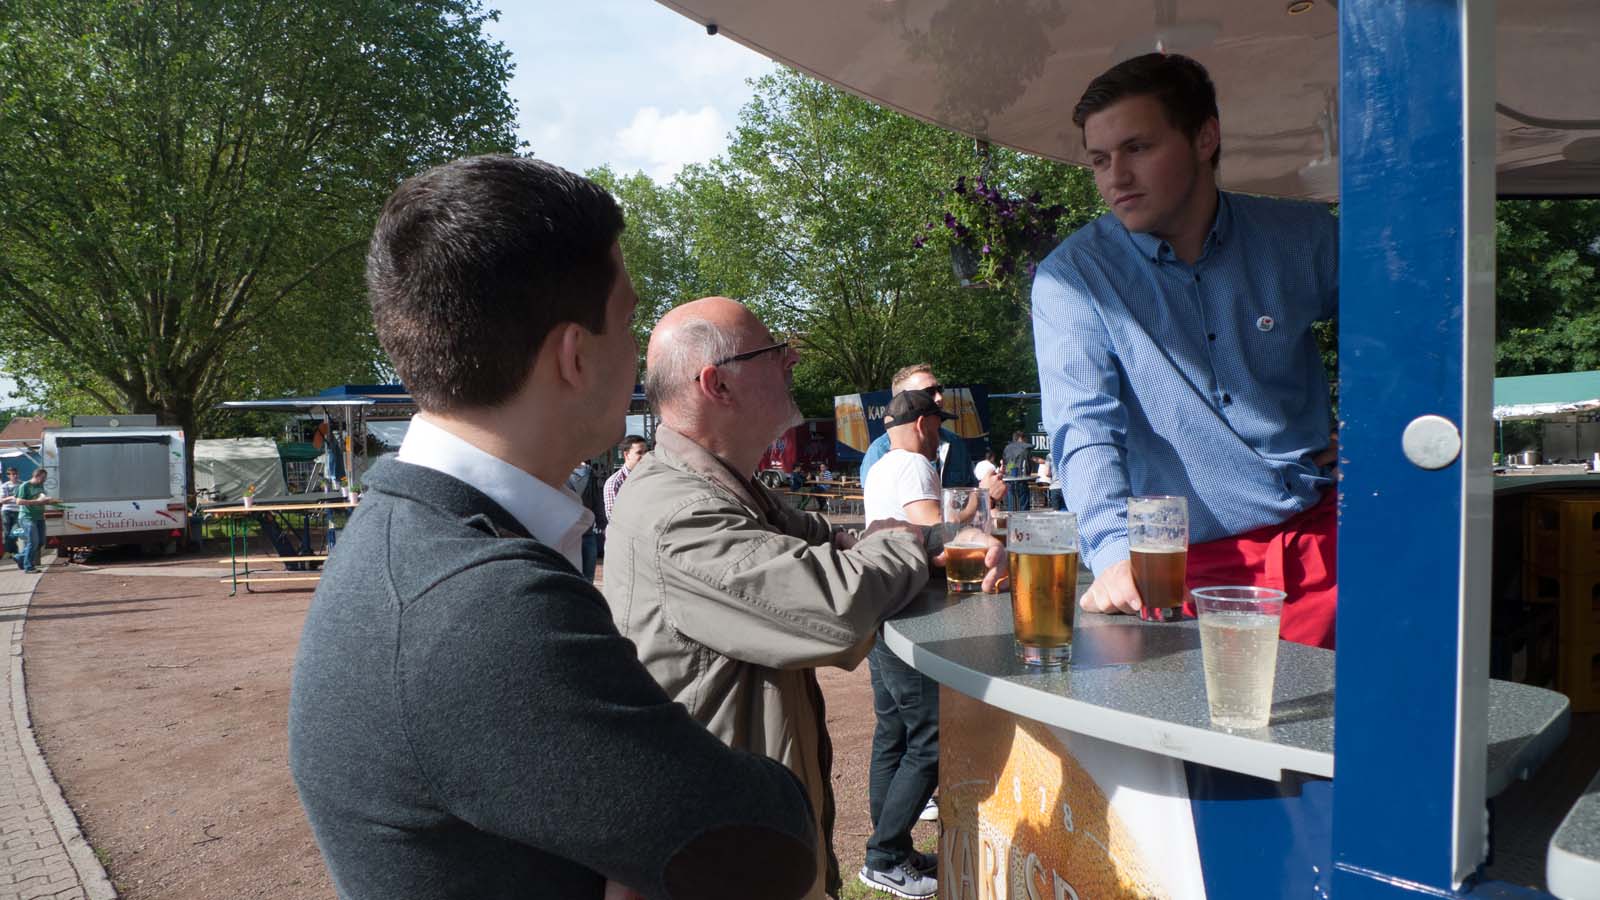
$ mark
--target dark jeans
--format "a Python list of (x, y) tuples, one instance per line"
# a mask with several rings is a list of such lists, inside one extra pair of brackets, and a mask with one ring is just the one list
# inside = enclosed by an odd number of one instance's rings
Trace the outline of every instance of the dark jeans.
[(869, 806), (874, 829), (866, 847), (866, 865), (885, 871), (906, 860), (914, 849), (911, 832), (938, 782), (939, 735), (938, 684), (912, 668), (889, 651), (880, 639), (868, 655), (876, 716), (869, 775)]
[(17, 548), (15, 539), (12, 535), (12, 531), (16, 524), (18, 517), (18, 510), (12, 509), (0, 513), (0, 526), (4, 526), (0, 533), (3, 537), (3, 544), (5, 552), (15, 555)]
[(1029, 482), (1023, 481), (1009, 482), (1007, 502), (1007, 509), (1013, 511), (1028, 510), (1031, 505)]
[(1062, 489), (1052, 488), (1048, 490), (1048, 501), (1047, 508), (1050, 510), (1062, 510), (1066, 509), (1063, 493)]
[(583, 576), (592, 583), (595, 579), (600, 542), (600, 536), (591, 530), (583, 533), (581, 555)]

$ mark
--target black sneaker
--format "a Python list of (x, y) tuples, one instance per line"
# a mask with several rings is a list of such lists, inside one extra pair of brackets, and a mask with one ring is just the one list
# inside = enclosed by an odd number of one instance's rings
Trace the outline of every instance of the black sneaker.
[(920, 873), (930, 876), (935, 876), (938, 862), (937, 854), (912, 851), (905, 863)]
[(907, 863), (903, 863), (887, 871), (880, 871), (864, 865), (858, 873), (858, 880), (871, 888), (911, 900), (919, 900), (935, 896), (937, 892), (937, 883), (935, 878), (917, 871)]

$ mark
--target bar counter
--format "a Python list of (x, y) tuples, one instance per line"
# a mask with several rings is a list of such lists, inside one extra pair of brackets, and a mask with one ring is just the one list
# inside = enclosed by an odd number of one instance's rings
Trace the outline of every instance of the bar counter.
[[(1187, 898), (1297, 895), (1328, 888), (1331, 866), (1334, 652), (1280, 642), (1271, 723), (1261, 730), (1230, 732), (1210, 724), (1197, 622), (1153, 623), (1131, 617), (1076, 612), (1071, 663), (1057, 673), (1026, 668), (1015, 658), (1009, 595), (948, 595), (938, 581), (883, 627), (883, 640), (894, 654), (941, 685), (941, 884), (991, 883), (976, 896), (1143, 897)], [(1486, 790), (1491, 797), (1535, 770), (1566, 739), (1570, 718), (1568, 699), (1555, 692), (1503, 681), (1490, 681)], [(1262, 835), (1246, 847), (1224, 835)]]

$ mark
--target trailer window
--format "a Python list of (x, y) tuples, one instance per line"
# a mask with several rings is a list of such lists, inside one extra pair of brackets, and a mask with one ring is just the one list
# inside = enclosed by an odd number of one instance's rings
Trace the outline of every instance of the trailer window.
[(170, 441), (164, 437), (62, 439), (58, 441), (59, 465), (58, 479), (60, 499), (67, 502), (154, 499), (171, 497)]

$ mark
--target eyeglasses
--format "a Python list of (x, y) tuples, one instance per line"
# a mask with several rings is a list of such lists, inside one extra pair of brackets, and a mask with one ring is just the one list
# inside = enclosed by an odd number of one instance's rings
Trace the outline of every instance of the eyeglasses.
[[(790, 342), (785, 341), (737, 354), (718, 360), (713, 361), (708, 365), (719, 366), (732, 362), (738, 362), (747, 361), (770, 352), (782, 352), (788, 348)], [(697, 373), (694, 380), (699, 381), (700, 377)]]

